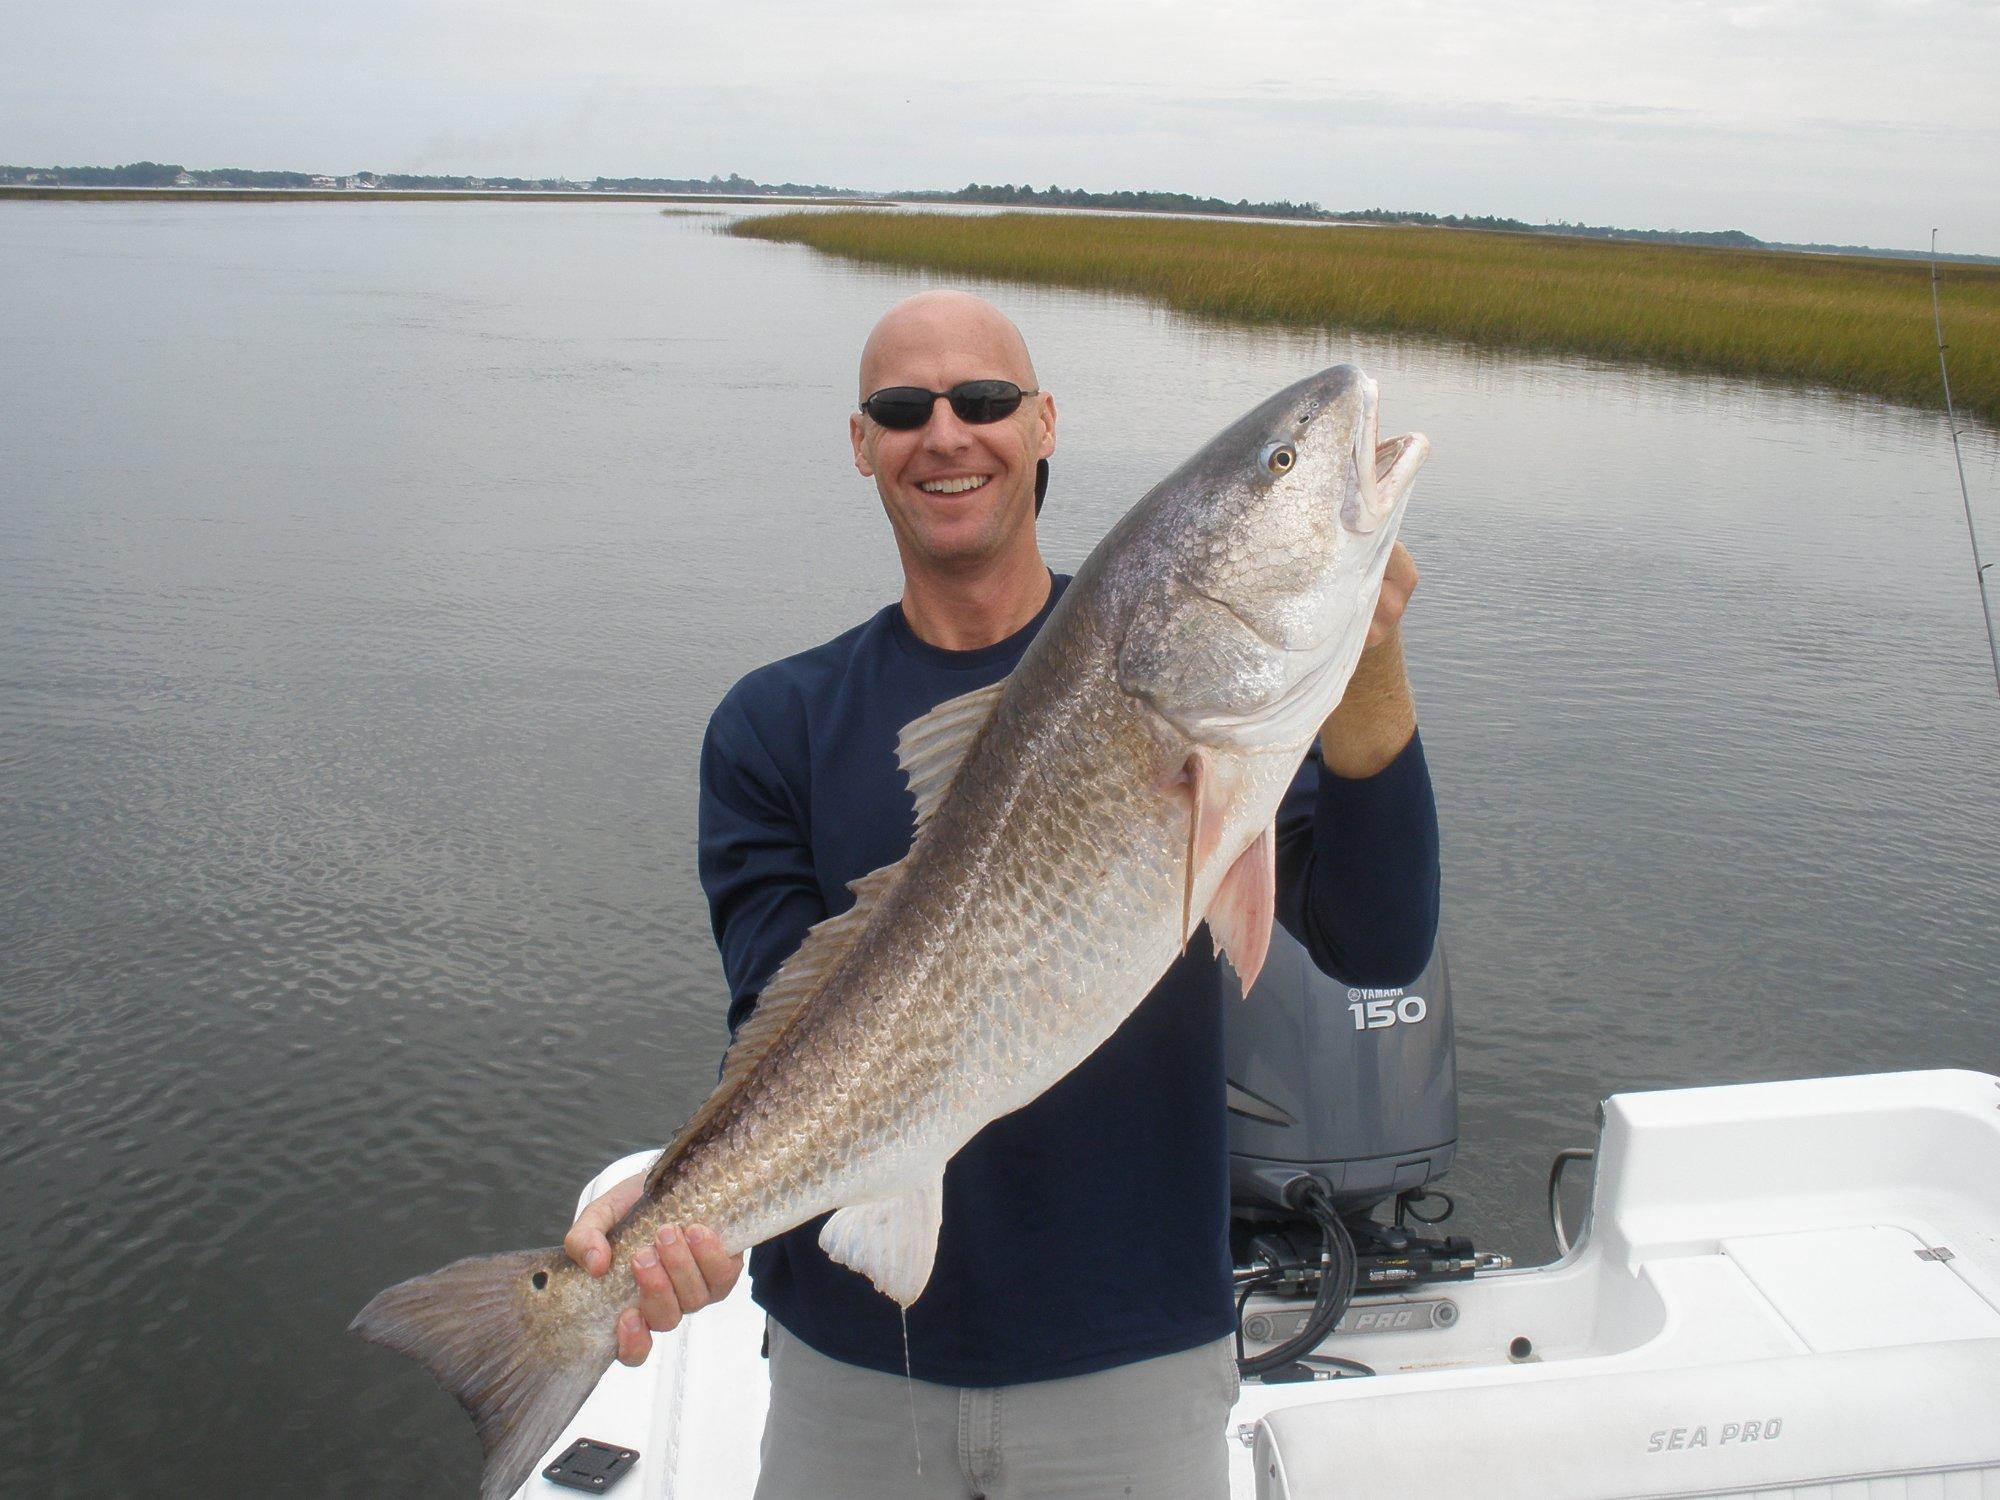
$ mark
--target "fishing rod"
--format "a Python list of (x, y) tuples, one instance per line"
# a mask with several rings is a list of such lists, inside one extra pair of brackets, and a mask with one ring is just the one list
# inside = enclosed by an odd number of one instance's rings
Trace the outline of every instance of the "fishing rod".
[(1933, 228), (1930, 269), (1930, 285), (1937, 344), (1950, 433), (1982, 607), (1982, 611), (1995, 675), (1996, 692), (2000, 692), (2000, 645), (1996, 645), (1995, 627), (1987, 587), (1986, 573), (1993, 564), (1983, 561), (1964, 472), (1954, 405), (1951, 394), (1938, 295), (1937, 229)]

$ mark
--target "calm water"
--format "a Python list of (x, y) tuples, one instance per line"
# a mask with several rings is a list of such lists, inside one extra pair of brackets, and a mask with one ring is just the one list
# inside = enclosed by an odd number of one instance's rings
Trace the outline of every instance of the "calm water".
[[(709, 708), (740, 672), (842, 630), (895, 592), (887, 525), (845, 451), (854, 353), (874, 316), (921, 278), (854, 269), (632, 205), (6, 205), (0, 213), (0, 1492), (52, 1479), (52, 1493), (461, 1493), (477, 1468), (471, 1428), (418, 1369), (340, 1333), (378, 1287), (461, 1254), (556, 1239), (576, 1186), (608, 1158), (662, 1139), (713, 1080), (724, 994), (693, 872), (694, 751)], [(1316, 366), (1354, 357), (1382, 380), (1385, 428), (1426, 430), (1435, 448), (1405, 529), (1425, 575), (1407, 630), (1442, 810), (1463, 1093), (1457, 1227), (1530, 1260), (1550, 1253), (1538, 1197), (1550, 1153), (1591, 1139), (1594, 1102), (1618, 1088), (1945, 1065), (2000, 1071), (2000, 726), (1941, 419), (1820, 395), (1357, 339), (1206, 327), (1123, 299), (1003, 288), (1062, 413), (1046, 550), (1071, 567), (1140, 491), (1242, 408)], [(2000, 544), (2000, 442), (1977, 435), (1966, 450), (1990, 545)]]

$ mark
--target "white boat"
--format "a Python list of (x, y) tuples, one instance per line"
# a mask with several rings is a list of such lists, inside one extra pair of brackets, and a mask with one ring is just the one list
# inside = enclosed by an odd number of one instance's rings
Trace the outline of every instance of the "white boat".
[[(1360, 1294), (1319, 1352), (1370, 1367), (1373, 1377), (1245, 1384), (1230, 1420), (1231, 1500), (1314, 1500), (1407, 1493), (1546, 1500), (1753, 1496), (1824, 1500), (2000, 1500), (2000, 1078), (1967, 1071), (1930, 1071), (1621, 1094), (1604, 1102), (1589, 1220), (1575, 1247), (1547, 1266), (1487, 1271), (1406, 1294)], [(623, 1500), (751, 1500), (769, 1390), (760, 1350), (763, 1321), (744, 1280), (730, 1298), (659, 1337), (644, 1367), (613, 1366), (548, 1458), (583, 1436), (639, 1455), (610, 1488)], [(1302, 1323), (1305, 1302), (1253, 1293), (1245, 1326), (1281, 1337)], [(648, 1152), (613, 1163), (584, 1190), (580, 1204), (646, 1165)], [(518, 1492), (526, 1500), (576, 1494), (539, 1475)]]

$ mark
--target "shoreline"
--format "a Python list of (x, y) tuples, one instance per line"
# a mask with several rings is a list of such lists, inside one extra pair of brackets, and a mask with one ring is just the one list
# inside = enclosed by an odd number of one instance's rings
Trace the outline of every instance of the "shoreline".
[(487, 201), (576, 203), (584, 201), (788, 205), (889, 206), (892, 200), (875, 198), (622, 192), (581, 190), (571, 192), (493, 189), (187, 188), (162, 187), (76, 186), (45, 184), (0, 184), (0, 199), (95, 201), (277, 202), (300, 201)]

